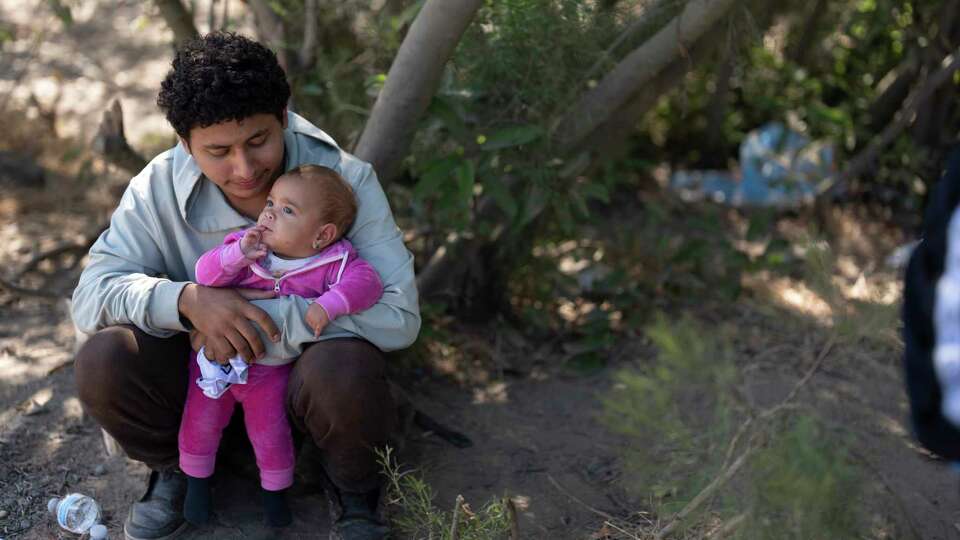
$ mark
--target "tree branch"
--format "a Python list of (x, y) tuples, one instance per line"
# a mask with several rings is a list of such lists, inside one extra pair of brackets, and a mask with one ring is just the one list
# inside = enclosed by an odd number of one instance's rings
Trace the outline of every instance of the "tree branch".
[(691, 0), (682, 12), (650, 39), (634, 50), (571, 108), (571, 112), (560, 122), (555, 132), (562, 148), (572, 148), (624, 107), (635, 93), (681, 55), (719, 20), (734, 4), (737, 0)]
[(173, 31), (175, 46), (187, 41), (199, 37), (199, 34), (193, 22), (193, 15), (187, 9), (180, 0), (154, 0), (168, 26)]
[(97, 132), (92, 142), (92, 146), (95, 152), (99, 153), (106, 161), (132, 174), (137, 174), (144, 168), (148, 161), (130, 147), (125, 136), (121, 103), (115, 98), (110, 107), (105, 110)]
[(254, 14), (258, 36), (260, 40), (265, 42), (276, 54), (279, 63), (286, 73), (288, 77), (292, 77), (291, 68), (295, 67), (290, 64), (286, 48), (286, 32), (284, 21), (274, 11), (266, 0), (249, 0), (248, 3)]
[(844, 190), (851, 179), (860, 175), (870, 169), (882, 150), (891, 143), (914, 121), (918, 108), (938, 90), (943, 84), (952, 79), (953, 74), (960, 68), (960, 48), (957, 48), (941, 60), (941, 68), (917, 85), (906, 100), (902, 108), (895, 116), (893, 121), (883, 131), (880, 135), (873, 139), (865, 149), (852, 158), (837, 180), (823, 195), (822, 200), (829, 200)]
[(315, 59), (315, 50), (317, 43), (317, 0), (305, 0), (304, 5), (304, 29), (303, 38), (300, 51), (298, 57), (298, 69), (302, 72), (311, 68)]
[(378, 97), (354, 152), (357, 156), (373, 165), (382, 183), (390, 181), (396, 174), (403, 156), (408, 148), (415, 124), (427, 107), (438, 86), (443, 69), (476, 12), (482, 4), (482, 0), (427, 0), (408, 32), (387, 75), (386, 82)]

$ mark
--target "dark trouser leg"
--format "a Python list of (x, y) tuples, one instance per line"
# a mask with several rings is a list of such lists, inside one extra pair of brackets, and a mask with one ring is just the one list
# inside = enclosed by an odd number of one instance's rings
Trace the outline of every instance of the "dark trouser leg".
[(295, 364), (290, 377), (288, 389), (288, 410), (294, 425), (309, 436), (321, 451), (324, 468), (333, 483), (342, 491), (352, 493), (363, 493), (377, 488), (380, 480), (375, 448), (381, 448), (389, 441), (397, 426), (397, 412), (386, 377), (384, 355), (370, 343), (357, 339), (335, 339), (316, 343), (308, 347)]
[(75, 376), (79, 398), (85, 409), (123, 448), (130, 458), (144, 462), (154, 470), (176, 466), (178, 459), (177, 439), (188, 383), (188, 364), (190, 349), (188, 336), (184, 333), (165, 339), (152, 336), (133, 326), (117, 326), (102, 330), (90, 338), (77, 353), (75, 363)]

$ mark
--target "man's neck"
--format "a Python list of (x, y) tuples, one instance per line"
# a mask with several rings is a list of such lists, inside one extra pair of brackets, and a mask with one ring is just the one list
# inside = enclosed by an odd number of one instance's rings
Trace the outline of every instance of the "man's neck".
[(228, 196), (227, 198), (229, 203), (237, 212), (246, 217), (255, 221), (256, 221), (266, 204), (267, 197), (267, 193), (265, 193), (261, 196), (238, 200), (233, 200)]

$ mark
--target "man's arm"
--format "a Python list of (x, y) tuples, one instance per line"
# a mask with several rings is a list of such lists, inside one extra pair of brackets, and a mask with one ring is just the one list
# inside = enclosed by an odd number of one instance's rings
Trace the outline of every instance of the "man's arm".
[(157, 240), (159, 236), (159, 226), (149, 193), (150, 166), (131, 181), (111, 219), (110, 227), (105, 231), (91, 248), (88, 263), (73, 294), (72, 315), (77, 326), (82, 332), (92, 333), (107, 326), (122, 324), (133, 324), (154, 336), (167, 337), (185, 329), (180, 321), (177, 303), (185, 282), (176, 282), (158, 276), (164, 273), (165, 265)]

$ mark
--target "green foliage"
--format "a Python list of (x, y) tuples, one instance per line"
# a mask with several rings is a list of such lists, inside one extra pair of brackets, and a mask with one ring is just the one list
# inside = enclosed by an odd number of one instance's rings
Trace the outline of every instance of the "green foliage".
[(675, 511), (705, 485), (709, 477), (717, 472), (724, 457), (724, 448), (730, 436), (731, 423), (738, 408), (733, 398), (733, 387), (736, 374), (729, 350), (706, 329), (687, 319), (673, 325), (661, 315), (646, 331), (659, 353), (656, 362), (642, 372), (626, 370), (617, 373), (615, 390), (604, 399), (604, 422), (614, 430), (630, 437), (635, 442), (629, 446), (629, 462), (640, 477), (640, 482), (662, 505), (663, 510)]
[(862, 487), (860, 474), (852, 462), (845, 447), (811, 417), (800, 416), (792, 420), (792, 425), (769, 446), (753, 457), (750, 472), (749, 518), (737, 538), (755, 540), (829, 538), (858, 538), (859, 504)]
[[(770, 422), (755, 420), (751, 431), (733, 430), (746, 412), (735, 396), (738, 376), (727, 341), (720, 333), (686, 319), (671, 324), (662, 315), (646, 331), (658, 351), (656, 361), (642, 370), (626, 370), (616, 374), (614, 389), (604, 400), (604, 421), (612, 430), (627, 436), (631, 442), (625, 446), (628, 462), (640, 478), (628, 485), (640, 486), (641, 494), (650, 497), (660, 518), (666, 520), (689, 502), (741, 454), (753, 448), (740, 478), (715, 493), (711, 504), (700, 507), (683, 521), (687, 527), (695, 527), (710, 515), (730, 516), (744, 515), (748, 518), (737, 530), (738, 537), (753, 540), (781, 538), (855, 538), (860, 516), (856, 503), (862, 491), (861, 477), (842, 443), (813, 417), (792, 413), (787, 408)], [(735, 431), (739, 443), (728, 456)]]
[[(946, 39), (941, 28), (945, 2), (906, 0), (852, 0), (816, 4), (822, 11), (814, 14), (811, 3), (787, 2), (777, 9), (778, 18), (763, 13), (764, 9), (750, 9), (755, 16), (735, 17), (724, 46), (731, 56), (734, 67), (719, 126), (710, 123), (721, 72), (718, 59), (701, 64), (684, 83), (682, 91), (662, 99), (653, 113), (646, 118), (647, 133), (666, 161), (693, 165), (726, 166), (726, 161), (737, 157), (737, 147), (749, 131), (771, 121), (782, 121), (816, 139), (829, 140), (837, 149), (837, 167), (870, 143), (891, 122), (900, 102), (885, 111), (878, 104), (882, 95), (911, 58), (938, 59), (956, 44), (935, 44), (932, 38)], [(917, 212), (928, 184), (937, 178), (941, 146), (950, 140), (925, 141), (922, 135), (906, 130), (880, 158), (875, 171), (854, 181), (850, 190), (868, 201), (901, 211)], [(689, 142), (712, 140), (719, 135), (719, 149)], [(933, 119), (936, 125), (954, 125), (955, 117)]]
[[(487, 540), (504, 537), (510, 528), (510, 519), (506, 503), (502, 500), (492, 500), (477, 512), (472, 511), (467, 504), (458, 502), (461, 506), (456, 511), (444, 512), (435, 507), (433, 501), (435, 497), (431, 486), (412, 471), (402, 471), (392, 458), (392, 451), (389, 447), (383, 452), (378, 452), (379, 462), (386, 477), (389, 502), (394, 508), (392, 519), (394, 527), (404, 538), (417, 539), (456, 540)], [(456, 537), (452, 537), (454, 514), (457, 520)]]

